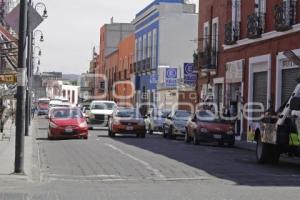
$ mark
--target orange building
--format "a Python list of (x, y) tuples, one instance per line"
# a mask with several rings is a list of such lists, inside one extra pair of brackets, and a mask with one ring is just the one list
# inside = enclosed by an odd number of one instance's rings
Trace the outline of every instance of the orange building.
[(119, 64), (117, 70), (118, 77), (121, 84), (117, 84), (116, 91), (117, 89), (117, 94), (123, 98), (119, 99), (119, 101), (123, 103), (134, 103), (134, 97), (135, 89), (133, 76), (134, 51), (135, 53), (135, 35), (131, 34), (119, 43), (118, 50), (119, 48)]
[[(95, 94), (97, 97), (97, 99), (105, 99), (109, 98), (109, 92), (108, 83), (112, 81), (111, 76), (105, 78), (106, 72), (111, 70), (108, 69), (113, 67), (105, 65), (109, 61), (105, 60), (108, 58), (118, 50), (118, 46), (120, 42), (134, 32), (134, 26), (130, 23), (114, 23), (112, 20), (111, 23), (103, 25), (100, 30), (100, 44), (99, 55), (95, 72), (96, 77), (95, 82)], [(110, 72), (113, 73), (115, 72)]]
[(120, 42), (117, 49), (109, 55), (105, 57), (106, 62), (105, 63), (105, 74), (108, 79), (108, 91), (107, 100), (113, 100), (120, 104), (131, 105), (134, 101), (134, 86), (132, 77), (133, 71), (134, 54), (135, 48), (135, 37), (133, 33)]

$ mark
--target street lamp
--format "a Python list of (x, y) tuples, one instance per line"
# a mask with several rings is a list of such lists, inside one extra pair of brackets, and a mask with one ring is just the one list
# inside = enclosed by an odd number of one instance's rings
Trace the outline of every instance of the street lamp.
[(40, 42), (44, 42), (44, 36), (42, 31), (40, 30), (36, 30), (33, 35), (34, 40), (36, 36), (36, 34), (40, 34)]
[(39, 8), (43, 8), (43, 14), (42, 16), (45, 20), (48, 16), (48, 14), (47, 9), (45, 4), (41, 2), (39, 2), (35, 5), (35, 9), (38, 10)]
[(38, 50), (38, 56), (42, 56), (42, 52), (40, 47), (39, 46), (35, 46), (34, 49), (33, 54), (34, 56), (37, 48)]

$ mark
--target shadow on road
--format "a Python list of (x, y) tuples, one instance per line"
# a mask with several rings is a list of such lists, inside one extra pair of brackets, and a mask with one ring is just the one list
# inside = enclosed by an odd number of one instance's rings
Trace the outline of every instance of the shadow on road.
[(178, 140), (170, 140), (164, 139), (157, 135), (153, 136), (147, 135), (147, 139), (140, 139), (129, 137), (117, 137), (113, 139), (116, 141), (155, 153), (177, 161), (206, 172), (217, 178), (225, 179), (231, 181), (232, 181), (238, 185), (263, 186), (280, 186), (284, 187), (291, 186), (300, 186), (300, 163), (299, 161), (283, 159), (278, 165), (259, 165), (256, 161), (254, 152), (246, 151), (235, 148), (222, 147), (218, 147), (207, 144), (198, 146), (195, 146), (191, 144), (186, 144), (182, 141)]

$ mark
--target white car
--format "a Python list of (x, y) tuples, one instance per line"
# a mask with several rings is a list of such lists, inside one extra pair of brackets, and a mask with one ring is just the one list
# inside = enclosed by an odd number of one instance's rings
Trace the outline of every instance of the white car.
[(88, 119), (89, 128), (92, 129), (95, 127), (99, 127), (108, 126), (109, 118), (112, 116), (113, 112), (117, 105), (114, 101), (92, 101), (90, 107), (90, 109)]

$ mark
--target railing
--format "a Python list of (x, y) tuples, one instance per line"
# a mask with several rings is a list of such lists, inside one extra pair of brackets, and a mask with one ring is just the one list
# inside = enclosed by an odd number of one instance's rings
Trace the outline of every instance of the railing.
[(229, 23), (225, 25), (225, 45), (232, 45), (236, 43), (240, 38), (240, 22), (229, 22)]
[(260, 38), (262, 34), (265, 30), (265, 13), (254, 13), (248, 16), (248, 23), (247, 28), (248, 34), (248, 38), (253, 39)]
[(203, 52), (199, 52), (199, 62), (201, 70), (204, 71), (216, 70), (217, 69), (218, 57), (218, 53), (215, 49), (211, 50), (209, 48), (205, 48), (207, 49)]
[(275, 30), (278, 31), (286, 31), (291, 29), (294, 24), (296, 24), (296, 15), (297, 1), (295, 0), (287, 0), (289, 1), (285, 1), (277, 5), (275, 5)]

